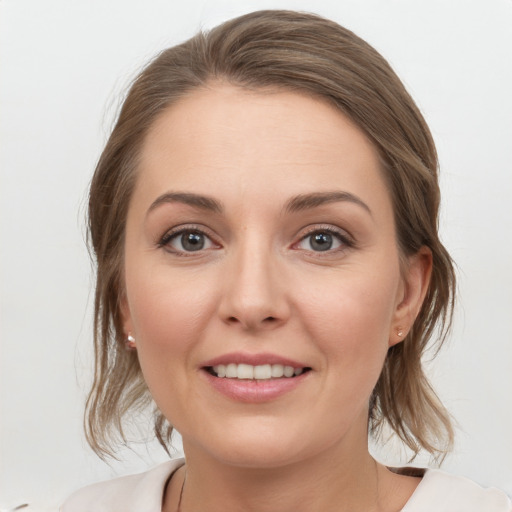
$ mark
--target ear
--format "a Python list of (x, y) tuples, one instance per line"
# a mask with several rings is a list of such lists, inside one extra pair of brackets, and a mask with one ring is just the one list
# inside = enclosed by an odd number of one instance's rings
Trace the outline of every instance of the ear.
[(126, 338), (129, 333), (133, 333), (133, 328), (130, 310), (127, 298), (125, 293), (123, 291), (120, 301), (119, 311), (120, 311), (123, 328), (123, 332)]
[(406, 337), (414, 322), (421, 308), (429, 286), (432, 269), (432, 252), (428, 247), (422, 246), (417, 253), (411, 256), (406, 259), (402, 273), (402, 282), (397, 299), (391, 330), (389, 334), (389, 346), (392, 346), (402, 341)]

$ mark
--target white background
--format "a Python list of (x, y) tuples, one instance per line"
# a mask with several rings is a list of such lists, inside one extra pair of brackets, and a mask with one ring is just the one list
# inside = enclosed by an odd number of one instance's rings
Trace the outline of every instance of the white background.
[(122, 91), (139, 68), (159, 50), (190, 37), (202, 27), (210, 27), (230, 17), (261, 8), (288, 8), (318, 12), (348, 27), (373, 44), (394, 66), (424, 113), (438, 145), (442, 171), (443, 204), (441, 224), (443, 239), (458, 265), (460, 299), (454, 331), (448, 346), (430, 368), (434, 384), (459, 423), (456, 451), (445, 462), (445, 469), (512, 492), (512, 0), (391, 0), (227, 1), (114, 0), (0, 0), (0, 144), (1, 355), (0, 366), (0, 508), (28, 502), (37, 510), (53, 510), (70, 491), (92, 481), (139, 470), (166, 457), (157, 449), (139, 449), (140, 456), (128, 453), (128, 461), (109, 467), (97, 459), (85, 445), (81, 427), (84, 398), (90, 374), (92, 273), (84, 243), (84, 207), (88, 181), (111, 126)]

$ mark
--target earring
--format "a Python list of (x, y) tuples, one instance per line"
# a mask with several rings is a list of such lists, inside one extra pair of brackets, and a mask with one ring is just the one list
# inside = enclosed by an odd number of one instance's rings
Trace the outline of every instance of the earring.
[(125, 341), (125, 348), (128, 350), (135, 350), (136, 348), (136, 343), (134, 337), (130, 334), (129, 333)]
[(403, 338), (404, 333), (402, 329), (403, 328), (398, 328), (397, 335), (397, 336), (401, 338), (402, 336)]

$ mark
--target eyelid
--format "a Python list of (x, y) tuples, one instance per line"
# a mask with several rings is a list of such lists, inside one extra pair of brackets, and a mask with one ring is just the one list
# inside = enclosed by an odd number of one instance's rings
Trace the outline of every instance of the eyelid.
[[(320, 224), (316, 225), (312, 225), (305, 228), (301, 231), (298, 241), (294, 242), (292, 245), (293, 248), (312, 234), (326, 232), (335, 236), (343, 244), (342, 248), (326, 251), (322, 254), (328, 255), (326, 254), (344, 250), (355, 246), (355, 240), (347, 231), (338, 227), (328, 224)], [(322, 253), (319, 251), (310, 251), (313, 252), (317, 252), (320, 256)]]
[[(197, 251), (182, 251), (168, 247), (170, 241), (179, 235), (188, 232), (195, 232), (207, 237), (214, 246), (213, 249), (217, 249), (222, 246), (218, 241), (216, 235), (208, 228), (200, 224), (180, 224), (169, 229), (161, 236), (157, 239), (155, 243), (157, 247), (162, 248), (173, 254), (182, 256), (184, 255), (189, 256), (198, 255), (213, 248), (202, 249)], [(342, 247), (332, 250), (328, 250), (322, 254), (326, 255), (345, 250), (355, 246), (355, 240), (346, 230), (330, 224), (316, 224), (305, 227), (301, 230), (297, 241), (292, 244), (291, 248), (295, 249), (297, 245), (313, 234), (322, 232), (331, 234), (335, 237), (342, 243)], [(322, 255), (321, 251), (308, 251), (317, 253), (317, 255)]]
[(185, 255), (190, 256), (197, 255), (206, 251), (211, 250), (211, 248), (198, 250), (199, 251), (181, 251), (173, 248), (169, 248), (169, 243), (180, 234), (191, 232), (196, 232), (208, 238), (215, 247), (213, 248), (219, 248), (220, 244), (216, 240), (216, 238), (209, 229), (202, 225), (196, 224), (181, 224), (168, 230), (161, 236), (160, 236), (156, 242), (157, 247), (162, 248), (173, 254), (182, 256)]

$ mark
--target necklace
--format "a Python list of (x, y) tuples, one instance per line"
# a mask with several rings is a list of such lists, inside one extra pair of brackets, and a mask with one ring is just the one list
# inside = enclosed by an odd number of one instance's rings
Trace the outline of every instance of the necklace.
[(186, 470), (185, 473), (182, 484), (179, 497), (177, 508), (176, 512), (181, 512), (181, 506), (184, 489), (186, 478)]
[[(177, 506), (176, 512), (181, 512), (181, 507), (184, 490), (186, 479), (187, 474), (185, 469), (185, 472), (181, 488)], [(377, 493), (376, 501), (380, 511), (380, 502), (379, 481), (379, 476), (377, 468), (377, 466), (375, 463), (375, 468), (377, 483), (376, 493)]]

